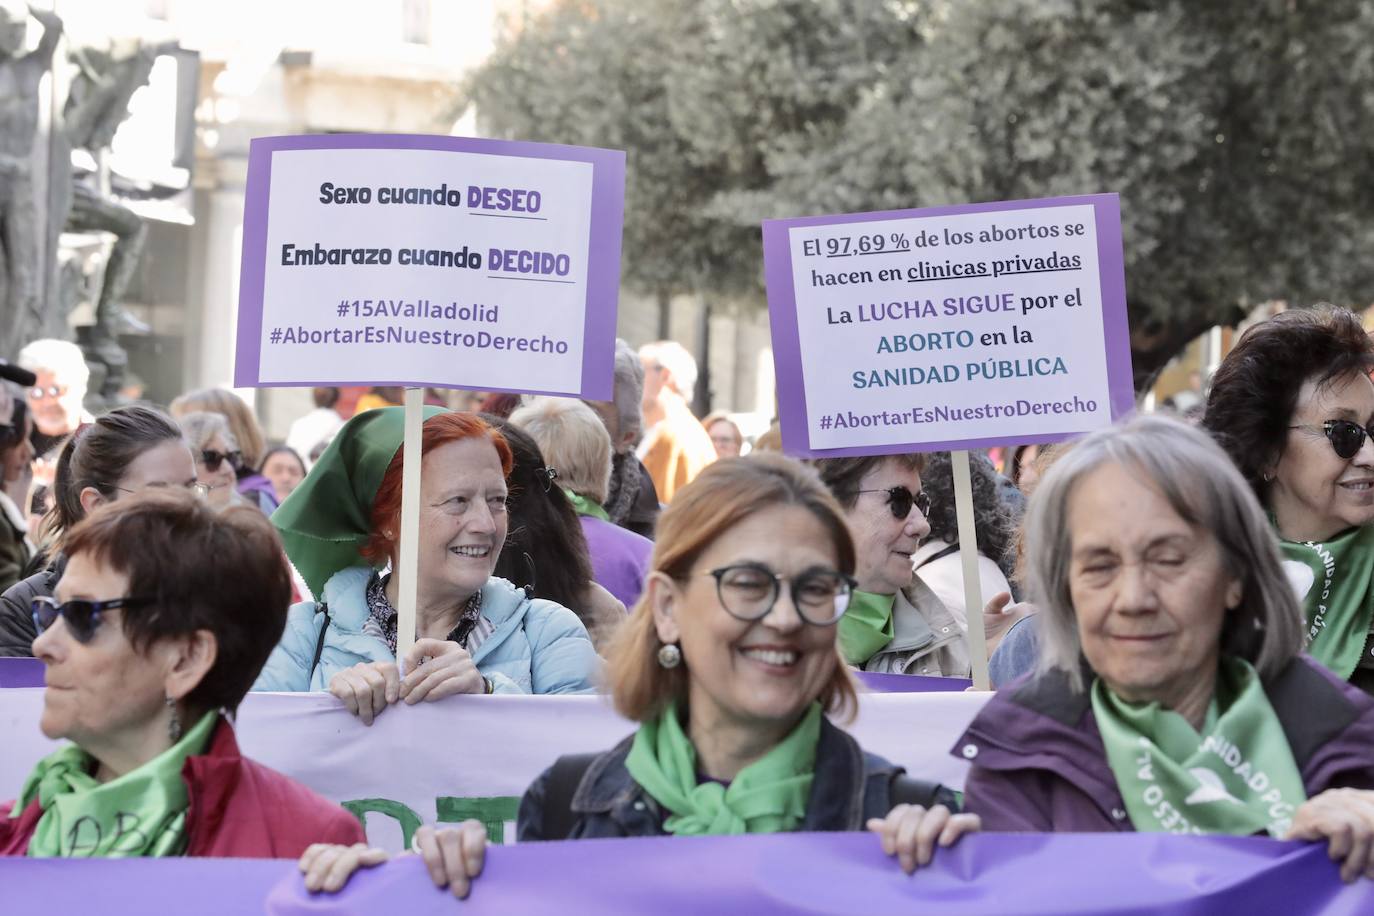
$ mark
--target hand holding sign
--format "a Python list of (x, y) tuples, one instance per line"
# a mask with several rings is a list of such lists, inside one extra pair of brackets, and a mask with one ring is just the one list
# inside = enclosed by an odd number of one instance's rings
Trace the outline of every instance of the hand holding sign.
[(458, 694), (479, 694), (485, 692), (485, 683), (467, 650), (456, 642), (429, 638), (417, 639), (405, 657), (406, 675), (400, 686), (400, 698), (410, 705), (423, 701), (432, 701)]

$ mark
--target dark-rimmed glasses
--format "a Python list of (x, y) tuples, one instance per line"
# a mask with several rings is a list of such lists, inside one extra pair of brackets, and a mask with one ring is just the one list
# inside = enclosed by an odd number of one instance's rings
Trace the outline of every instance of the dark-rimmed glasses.
[(932, 504), (929, 495), (923, 491), (914, 495), (907, 486), (895, 486), (887, 489), (859, 489), (857, 493), (884, 493), (887, 497), (887, 504), (894, 518), (900, 520), (905, 520), (909, 514), (913, 505), (920, 510), (922, 516), (928, 516)]
[(50, 596), (37, 596), (29, 604), (35, 626), (40, 633), (47, 631), (60, 616), (65, 620), (68, 630), (77, 642), (87, 645), (94, 636), (101, 622), (103, 612), (110, 610), (147, 604), (154, 600), (149, 598), (127, 597), (98, 601), (75, 599), (62, 603)]
[(767, 616), (777, 602), (784, 581), (788, 582), (793, 604), (802, 620), (811, 625), (822, 626), (833, 625), (843, 616), (857, 583), (854, 579), (837, 571), (820, 568), (809, 569), (789, 579), (760, 563), (738, 563), (701, 573), (716, 578), (718, 599), (726, 612), (743, 621), (755, 621)]
[(1355, 457), (1363, 446), (1367, 435), (1374, 435), (1374, 423), (1369, 427), (1364, 427), (1352, 421), (1340, 419), (1326, 420), (1320, 426), (1306, 425), (1291, 425), (1288, 429), (1304, 429), (1322, 432), (1328, 440), (1337, 456), (1343, 460), (1349, 460)]
[(201, 459), (208, 471), (217, 472), (223, 462), (227, 461), (236, 472), (242, 467), (242, 453), (238, 451), (221, 452), (207, 449), (201, 449), (200, 454)]

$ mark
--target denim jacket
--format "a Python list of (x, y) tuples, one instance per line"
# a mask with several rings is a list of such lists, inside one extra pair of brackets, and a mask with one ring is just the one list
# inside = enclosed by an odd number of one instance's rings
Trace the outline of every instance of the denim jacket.
[[(863, 752), (853, 737), (823, 718), (818, 740), (813, 783), (800, 831), (862, 831), (869, 818), (886, 816), (893, 806), (890, 800), (891, 783), (903, 770), (880, 757)], [(585, 772), (572, 799), (573, 825), (567, 839), (662, 836), (666, 813), (652, 797), (636, 783), (624, 764), (633, 744), (633, 734), (611, 750), (597, 756)], [(519, 842), (544, 839), (544, 813), (552, 767), (531, 784), (519, 806), (517, 829)], [(941, 785), (936, 800), (958, 811), (957, 795)]]

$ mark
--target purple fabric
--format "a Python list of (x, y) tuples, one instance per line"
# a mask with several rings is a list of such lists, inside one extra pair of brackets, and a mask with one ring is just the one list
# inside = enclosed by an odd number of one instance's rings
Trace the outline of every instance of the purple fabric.
[(0, 688), (23, 687), (42, 687), (46, 684), (44, 678), (45, 666), (42, 661), (35, 658), (0, 658)]
[[(964, 786), (966, 809), (981, 816), (986, 831), (1125, 832), (1134, 831), (1106, 756), (1097, 724), (1086, 698), (1069, 699), (1065, 692), (1051, 687), (1054, 674), (1017, 680), (995, 694), (952, 748), (950, 753), (973, 764)], [(1293, 748), (1309, 798), (1331, 788), (1374, 789), (1374, 701), (1306, 656), (1302, 657), (1265, 688), (1291, 743), (1296, 735), (1318, 734), (1347, 712), (1334, 712), (1336, 692), (1348, 699), (1350, 721), (1339, 723), (1312, 748)]]
[(970, 679), (855, 671), (856, 678), (872, 692), (890, 693), (961, 692), (966, 690), (973, 684)]
[(636, 533), (601, 519), (589, 516), (581, 516), (580, 520), (587, 543), (594, 573), (594, 579), (629, 609), (633, 607), (640, 596), (649, 568), (653, 542)]
[(238, 479), (237, 488), (239, 493), (249, 498), (251, 502), (269, 514), (277, 508), (278, 502), (274, 489), (270, 481), (262, 475), (257, 473), (252, 473)]
[(431, 883), (420, 860), (412, 855), (356, 874), (340, 895), (308, 895), (294, 862), (263, 860), (0, 860), (6, 913), (201, 914), (269, 913), (290, 916), (325, 913), (374, 913), (566, 916), (570, 912), (683, 914), (703, 913), (826, 914), (915, 912), (922, 903), (944, 916), (1015, 911), (1024, 914), (1184, 914), (1211, 912), (1321, 913), (1338, 916), (1374, 912), (1374, 880), (1343, 885), (1323, 846), (1249, 838), (1207, 838), (1152, 835), (977, 835), (937, 854), (931, 866), (905, 877), (869, 834), (818, 833), (708, 838), (577, 841), (490, 848), (483, 873), (462, 907)]
[(267, 901), (267, 912), (287, 916), (321, 913), (455, 913), (536, 916), (566, 916), (569, 912), (648, 913), (671, 916), (705, 913), (824, 914), (937, 912), (944, 916), (1012, 912), (1023, 914), (1269, 912), (1297, 913), (1354, 914), (1374, 907), (1374, 881), (1343, 885), (1322, 846), (1251, 839), (1143, 836), (975, 836), (937, 854), (932, 865), (909, 878), (882, 852), (876, 837), (862, 834), (817, 833), (682, 839), (673, 838), (536, 843), (489, 850), (485, 869), (462, 907), (431, 884), (420, 861), (412, 856), (355, 876), (347, 891), (332, 898), (308, 896), (294, 874), (276, 887)]

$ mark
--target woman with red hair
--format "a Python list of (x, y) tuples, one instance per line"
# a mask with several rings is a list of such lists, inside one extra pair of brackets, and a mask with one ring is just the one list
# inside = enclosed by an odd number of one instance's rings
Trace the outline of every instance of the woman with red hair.
[(553, 602), (534, 598), (492, 573), (507, 535), (507, 483), (513, 456), (503, 436), (474, 415), (427, 408), (423, 432), (415, 642), (399, 670), (396, 657), (399, 580), (391, 571), (398, 566), (404, 410), (384, 407), (350, 419), (307, 476), (273, 516), (291, 560), (319, 600), (292, 606), (282, 641), (273, 652), (253, 689), (284, 691), (329, 690), (367, 725), (387, 706), (402, 699), (409, 704), (461, 693), (575, 693), (592, 691), (599, 662), (584, 627), (572, 611)]

